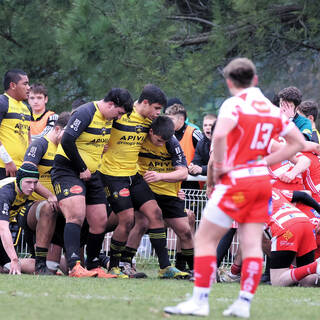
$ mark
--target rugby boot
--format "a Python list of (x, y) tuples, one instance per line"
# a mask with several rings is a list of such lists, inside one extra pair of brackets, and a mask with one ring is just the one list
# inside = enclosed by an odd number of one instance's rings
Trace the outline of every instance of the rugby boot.
[(239, 298), (231, 305), (224, 311), (223, 310), (223, 315), (226, 316), (232, 317), (249, 318), (250, 316), (250, 303), (240, 298)]
[(118, 277), (116, 278), (128, 279), (129, 277), (129, 276), (123, 273), (119, 267), (114, 267), (110, 269), (109, 272), (110, 274), (115, 275)]
[(75, 277), (79, 278), (90, 277), (94, 277), (98, 276), (98, 275), (97, 271), (94, 271), (90, 270), (90, 271), (86, 269), (81, 266), (80, 261), (77, 261), (76, 264), (69, 273), (69, 277)]
[(208, 316), (209, 314), (209, 306), (208, 302), (200, 304), (195, 301), (193, 298), (190, 299), (184, 302), (182, 302), (175, 306), (169, 306), (164, 308), (164, 312), (170, 314), (179, 315), (183, 315), (204, 316)]
[(124, 274), (128, 275), (129, 278), (134, 278), (138, 279), (147, 278), (147, 275), (145, 273), (141, 272), (137, 272), (135, 268), (129, 263), (127, 262), (123, 262), (122, 265), (121, 270)]
[(98, 268), (91, 269), (88, 271), (93, 271), (97, 272), (97, 277), (100, 278), (110, 279), (111, 278), (117, 278), (117, 275), (108, 273), (104, 271), (101, 267), (96, 267)]
[(186, 279), (190, 276), (188, 272), (185, 272), (181, 271), (175, 267), (171, 266), (169, 266), (165, 268), (160, 270), (158, 274), (158, 277), (162, 279)]

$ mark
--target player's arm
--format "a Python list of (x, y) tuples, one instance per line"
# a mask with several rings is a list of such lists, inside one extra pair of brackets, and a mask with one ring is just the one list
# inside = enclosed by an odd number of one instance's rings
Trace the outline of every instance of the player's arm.
[(266, 164), (270, 166), (277, 163), (281, 162), (281, 161), (289, 159), (304, 148), (305, 141), (303, 136), (302, 134), (296, 126), (292, 123), (290, 123), (288, 127), (288, 131), (285, 134), (286, 144), (281, 146), (277, 151), (273, 152), (264, 158), (266, 162)]
[(3, 246), (7, 254), (11, 261), (10, 268), (10, 274), (21, 274), (21, 267), (20, 267), (18, 258), (15, 250), (14, 247), (11, 234), (9, 227), (9, 222), (5, 220), (0, 220), (0, 235)]
[(291, 170), (284, 173), (279, 176), (279, 179), (284, 182), (287, 183), (289, 183), (294, 179), (300, 174), (303, 172), (310, 166), (311, 162), (309, 158), (300, 154), (301, 155), (291, 157), (289, 160), (293, 163), (295, 164), (293, 168)]
[(234, 129), (237, 123), (234, 119), (225, 117), (218, 117), (213, 135), (212, 142), (214, 146), (213, 150), (212, 155), (213, 182), (215, 183), (219, 180), (220, 176), (231, 169), (224, 166), (224, 157), (226, 149), (226, 143), (228, 134)]
[(9, 211), (12, 204), (16, 196), (16, 192), (14, 190), (14, 183), (5, 186), (1, 188), (0, 203), (0, 235), (3, 246), (7, 254), (11, 261), (10, 268), (10, 274), (21, 274), (21, 270), (16, 252), (14, 246), (11, 234), (9, 227), (9, 215), (10, 215)]
[(171, 182), (177, 182), (185, 180), (188, 176), (188, 172), (186, 159), (182, 149), (178, 141), (174, 136), (167, 143), (166, 141), (166, 146), (167, 150), (171, 156), (172, 165), (175, 169), (174, 171), (165, 173), (161, 173), (154, 171), (148, 171), (144, 174), (144, 178), (146, 181), (148, 183), (160, 181)]
[(80, 154), (76, 145), (76, 141), (82, 132), (87, 128), (91, 121), (92, 116), (85, 111), (87, 109), (83, 109), (77, 110), (72, 115), (69, 121), (66, 129), (62, 137), (61, 141), (61, 145), (65, 153), (75, 167), (80, 173), (80, 178), (86, 180), (91, 178), (91, 174), (85, 163), (80, 155)]

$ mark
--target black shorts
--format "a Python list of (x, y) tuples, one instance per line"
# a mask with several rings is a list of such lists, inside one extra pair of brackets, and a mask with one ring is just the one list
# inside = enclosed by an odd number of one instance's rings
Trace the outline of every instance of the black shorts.
[(159, 195), (155, 193), (154, 194), (155, 198), (158, 204), (162, 211), (163, 219), (178, 218), (182, 218), (187, 217), (187, 214), (185, 208), (185, 202), (177, 197), (164, 195)]
[(107, 199), (111, 206), (113, 211), (116, 213), (132, 208), (139, 210), (142, 205), (148, 201), (154, 200), (153, 193), (141, 175), (137, 173), (136, 175), (128, 177), (118, 177), (106, 175), (100, 173), (102, 182), (105, 187), (105, 191), (107, 195)]
[(98, 172), (95, 172), (88, 181), (84, 181), (80, 178), (76, 172), (69, 168), (53, 168), (51, 174), (52, 184), (53, 184), (55, 193), (57, 197), (58, 201), (74, 196), (81, 195), (85, 196), (86, 200), (86, 204), (92, 205), (95, 204), (106, 204), (106, 198), (102, 183)]
[(5, 168), (0, 168), (0, 180), (6, 178), (7, 176), (6, 177), (6, 172)]
[(313, 250), (302, 256), (298, 257), (297, 258), (295, 251), (271, 251), (271, 257), (270, 268), (273, 269), (289, 268), (291, 265), (295, 257), (296, 257), (297, 268), (311, 263), (314, 261), (314, 250)]

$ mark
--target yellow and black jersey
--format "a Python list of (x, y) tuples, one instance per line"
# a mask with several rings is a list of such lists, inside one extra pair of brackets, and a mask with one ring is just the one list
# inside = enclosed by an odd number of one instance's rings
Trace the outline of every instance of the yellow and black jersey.
[[(169, 173), (175, 170), (176, 167), (180, 166), (187, 167), (187, 162), (181, 147), (177, 139), (173, 136), (170, 140), (166, 142), (163, 146), (159, 147), (154, 145), (151, 141), (149, 136), (145, 141), (142, 146), (139, 156), (138, 162), (139, 168), (139, 174), (144, 175), (146, 171), (155, 171), (161, 173)], [(172, 196), (176, 197), (178, 192), (181, 187), (181, 182), (174, 182), (176, 183), (161, 181), (150, 183), (149, 185), (152, 191), (159, 195), (165, 195)]]
[(18, 193), (18, 188), (16, 184), (15, 178), (10, 177), (1, 180), (0, 189), (0, 220), (5, 220), (9, 222), (16, 222), (19, 214), (22, 215), (24, 214), (23, 209), (25, 205), (29, 201), (27, 196), (19, 192)]
[[(24, 157), (24, 161), (30, 162), (34, 164), (38, 167), (39, 175), (39, 182), (54, 194), (53, 186), (51, 182), (51, 178), (50, 173), (53, 163), (55, 155), (57, 150), (57, 146), (45, 136), (35, 140), (28, 148)], [(46, 200), (35, 192), (29, 197), (32, 200)]]
[(134, 108), (132, 113), (123, 115), (119, 120), (114, 121), (111, 131), (111, 135), (108, 146), (107, 152), (103, 154), (101, 165), (98, 170), (106, 175), (126, 177), (127, 176), (132, 176), (136, 174), (138, 170), (138, 164), (137, 166), (138, 157), (142, 144), (148, 134), (151, 123), (151, 120), (140, 115)]
[[(81, 106), (74, 112), (69, 121), (60, 145), (58, 147), (57, 154), (55, 158), (55, 165), (59, 166), (59, 167), (64, 165), (77, 171), (84, 171), (87, 167), (92, 174), (96, 171), (101, 159), (104, 146), (108, 143), (113, 120), (106, 120), (100, 111), (97, 105), (97, 102), (90, 102)], [(68, 142), (64, 143), (66, 136), (72, 137), (73, 141), (75, 141), (75, 150), (70, 149), (70, 153), (66, 150), (71, 147)], [(83, 161), (85, 165), (85, 168), (80, 168), (78, 160)], [(72, 155), (74, 159), (69, 159), (67, 153)]]
[[(27, 149), (29, 142), (29, 131), (30, 123), (32, 119), (32, 111), (24, 102), (15, 100), (6, 93), (0, 96), (0, 140), (11, 157), (18, 169), (22, 164), (24, 155)], [(0, 158), (0, 168), (4, 168), (5, 166), (4, 162)]]

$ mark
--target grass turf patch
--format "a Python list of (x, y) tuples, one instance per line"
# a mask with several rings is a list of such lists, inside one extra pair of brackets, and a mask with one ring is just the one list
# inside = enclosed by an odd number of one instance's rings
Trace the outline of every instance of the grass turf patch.
[[(26, 275), (16, 276), (0, 275), (0, 299), (1, 303), (0, 314), (0, 319), (43, 319), (47, 320), (78, 319), (159, 319), (171, 317), (178, 319), (196, 319), (192, 317), (178, 317), (166, 315), (162, 312), (164, 306), (174, 305), (185, 299), (192, 291), (193, 284), (188, 281), (180, 280), (160, 280), (156, 278), (156, 273), (149, 270), (142, 270), (151, 276), (147, 279), (78, 279), (61, 276), (30, 276)], [(304, 319), (319, 319), (320, 295), (319, 288), (302, 288), (298, 287), (282, 288), (267, 286), (260, 286), (253, 302), (251, 313), (251, 319), (257, 319), (261, 320), (268, 319), (283, 320)], [(239, 284), (228, 284), (224, 283), (214, 285), (210, 299), (211, 312), (210, 317), (214, 319), (226, 319), (220, 314), (238, 296)]]

